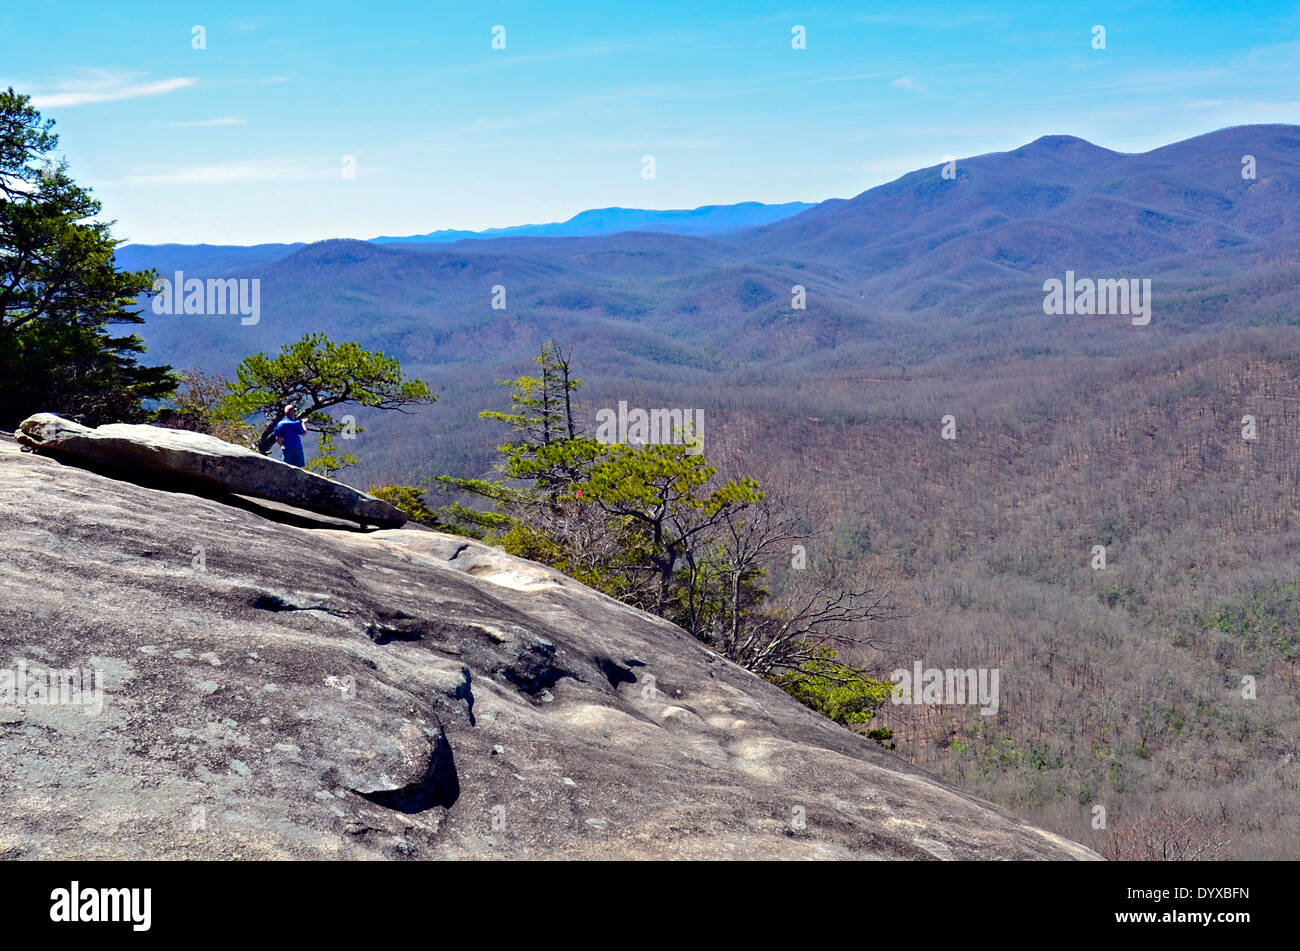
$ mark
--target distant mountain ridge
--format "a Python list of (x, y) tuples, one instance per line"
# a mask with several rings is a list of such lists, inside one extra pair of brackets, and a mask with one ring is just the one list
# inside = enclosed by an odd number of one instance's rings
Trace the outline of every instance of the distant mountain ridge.
[[(482, 241), (515, 237), (591, 237), (636, 232), (719, 237), (737, 234), (793, 216), (817, 205), (803, 202), (772, 204), (745, 202), (731, 205), (711, 205), (688, 209), (653, 210), (616, 207), (586, 210), (565, 221), (472, 231), (445, 229), (421, 235), (375, 237), (367, 241), (374, 244), (445, 244), (468, 240)], [(322, 242), (271, 243), (254, 245), (158, 244), (129, 243), (118, 250), (118, 266), (129, 269), (154, 268), (166, 274), (177, 269), (198, 268), (210, 273), (226, 273), (279, 259), (311, 245), (351, 239), (328, 239)]]
[[(1167, 345), (1182, 336), (1257, 326), (1300, 326), (1300, 126), (1275, 124), (1231, 127), (1142, 153), (1118, 153), (1067, 135), (1044, 136), (1013, 150), (958, 159), (951, 178), (936, 164), (844, 200), (832, 199), (772, 222), (723, 236), (636, 231), (576, 237), (507, 235), (488, 240), (383, 243), (346, 240), (239, 248), (128, 245), (118, 250), (119, 267), (184, 270), (187, 277), (260, 278), (262, 314), (257, 327), (236, 320), (147, 314), (140, 332), (154, 361), (230, 374), (241, 358), (319, 331), (392, 354), (406, 369), (450, 388), (433, 420), (468, 447), (475, 413), (492, 399), (492, 380), (529, 368), (540, 342), (552, 336), (581, 345), (581, 364), (592, 389), (633, 380), (693, 384), (720, 373), (792, 374), (858, 372), (861, 368), (943, 366), (1080, 354), (1111, 355)], [(1044, 281), (1064, 278), (1068, 269), (1089, 278), (1152, 279), (1153, 316), (1147, 328), (1108, 318), (1068, 319), (1044, 314)], [(504, 308), (493, 307), (493, 287), (505, 288)], [(1253, 157), (1255, 177), (1244, 176), (1243, 156)]]
[(815, 206), (811, 203), (799, 202), (772, 204), (745, 202), (731, 205), (711, 205), (688, 209), (654, 210), (614, 207), (586, 210), (565, 221), (488, 229), (479, 232), (449, 229), (402, 237), (380, 236), (369, 240), (378, 243), (447, 243), (461, 240), (524, 236), (537, 237), (586, 237), (634, 231), (658, 232), (689, 235), (723, 235), (774, 222)]

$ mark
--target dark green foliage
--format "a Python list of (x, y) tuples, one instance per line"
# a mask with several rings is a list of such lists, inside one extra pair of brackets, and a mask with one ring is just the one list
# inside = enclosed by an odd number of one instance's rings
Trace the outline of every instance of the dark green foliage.
[(405, 378), (398, 360), (349, 342), (336, 344), (324, 334), (309, 334), (293, 344), (283, 346), (279, 355), (273, 358), (260, 353), (247, 358), (237, 367), (237, 380), (229, 385), (230, 392), (220, 409), (224, 415), (245, 418), (260, 414), (267, 420), (258, 442), (259, 451), (268, 452), (274, 444), (273, 429), (284, 418), (285, 405), (297, 405), (300, 416), (318, 435), (317, 455), (308, 462), (307, 468), (331, 474), (358, 461), (353, 454), (336, 455), (336, 437), (350, 439), (364, 431), (351, 420), (336, 419), (326, 411), (344, 405), (402, 411), (408, 406), (436, 401), (423, 381)]
[(135, 362), (144, 349), (139, 336), (113, 334), (111, 325), (143, 322), (136, 309), (137, 297), (151, 287), (154, 273), (117, 271), (111, 223), (93, 220), (101, 210), (99, 202), (70, 178), (66, 164), (49, 158), (58, 145), (51, 120), (43, 121), (28, 99), (10, 89), (0, 93), (0, 426), (11, 428), (29, 414), (46, 411), (77, 418), (90, 425), (117, 421), (136, 422), (146, 418), (145, 402), (168, 396), (178, 384), (169, 367), (144, 367)]
[(1216, 659), (1225, 664), (1238, 660), (1253, 660), (1258, 655), (1274, 652), (1286, 661), (1292, 662), (1300, 658), (1300, 584), (1277, 584), (1216, 605), (1199, 613), (1197, 622), (1202, 638), (1206, 640), (1210, 630), (1227, 634), (1216, 654)]
[(445, 530), (445, 526), (441, 523), (436, 514), (424, 504), (422, 490), (417, 487), (398, 485), (372, 486), (368, 492), (373, 496), (389, 503), (406, 515), (410, 521), (440, 530)]
[(893, 685), (890, 681), (873, 678), (866, 671), (848, 666), (839, 660), (837, 651), (829, 647), (818, 647), (815, 656), (796, 670), (787, 671), (774, 678), (773, 682), (804, 704), (836, 722), (892, 748), (892, 731), (887, 728), (867, 729), (862, 728), (876, 716), (877, 710), (891, 698)]

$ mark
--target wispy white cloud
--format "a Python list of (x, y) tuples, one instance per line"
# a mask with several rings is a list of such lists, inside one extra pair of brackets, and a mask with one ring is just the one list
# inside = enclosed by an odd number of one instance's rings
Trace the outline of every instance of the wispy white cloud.
[(187, 128), (229, 126), (235, 126), (247, 124), (248, 120), (244, 118), (227, 117), (198, 120), (179, 121), (168, 123), (169, 128)]
[(890, 85), (896, 88), (914, 92), (923, 92), (922, 87), (917, 83), (915, 79), (909, 76), (902, 76), (892, 81)]
[(1283, 123), (1294, 123), (1300, 120), (1300, 101), (1294, 100), (1251, 101), (1240, 99), (1219, 99), (1187, 102), (1186, 108), (1193, 111), (1215, 113), (1217, 122), (1221, 122), (1227, 125)]
[(959, 30), (982, 26), (1003, 25), (1007, 15), (1001, 13), (973, 11), (954, 12), (951, 4), (942, 4), (927, 8), (909, 4), (905, 10), (893, 11), (881, 11), (856, 15), (852, 19), (857, 22), (877, 26), (923, 30)]
[(622, 141), (610, 141), (593, 143), (590, 147), (595, 151), (629, 151), (640, 152), (661, 150), (666, 151), (679, 151), (712, 150), (720, 148), (722, 144), (721, 140), (705, 138), (695, 139), (656, 139), (652, 137), (643, 142)]
[(234, 20), (230, 22), (230, 26), (234, 31), (241, 32), (254, 32), (259, 30), (263, 27), (272, 22), (270, 17), (262, 16), (250, 16)]
[(53, 83), (46, 89), (39, 88), (32, 96), (32, 105), (39, 109), (58, 108), (160, 95), (193, 86), (198, 80), (189, 76), (152, 81), (140, 81), (138, 74), (97, 70)]
[(341, 177), (341, 158), (330, 161), (317, 157), (309, 159), (255, 159), (180, 168), (133, 172), (114, 184), (127, 186), (226, 185), (265, 182), (295, 182), (316, 181)]
[(863, 73), (812, 78), (802, 81), (806, 84), (818, 84), (857, 81), (880, 79), (893, 74), (888, 72), (875, 72), (871, 73)]
[(591, 59), (639, 54), (655, 55), (669, 49), (677, 53), (706, 54), (745, 48), (736, 42), (722, 41), (710, 34), (689, 29), (667, 28), (631, 35), (595, 39), (578, 45), (521, 53), (513, 46), (487, 53), (477, 61), (435, 67), (427, 71), (427, 75), (440, 74), (457, 74), (527, 64), (555, 61)]

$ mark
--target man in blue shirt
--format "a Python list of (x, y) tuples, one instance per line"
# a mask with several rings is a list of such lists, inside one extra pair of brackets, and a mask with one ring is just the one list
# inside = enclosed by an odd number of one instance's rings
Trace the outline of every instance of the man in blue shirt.
[(282, 448), (283, 462), (302, 468), (305, 464), (304, 453), (301, 437), (307, 430), (304, 422), (298, 418), (298, 411), (295, 405), (287, 405), (285, 409), (286, 418), (281, 420), (275, 427), (274, 432), (277, 441)]

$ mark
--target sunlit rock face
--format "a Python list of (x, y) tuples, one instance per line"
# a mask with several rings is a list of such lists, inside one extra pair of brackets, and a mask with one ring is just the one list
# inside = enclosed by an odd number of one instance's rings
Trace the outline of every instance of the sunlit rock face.
[[(803, 707), (774, 687), (720, 658), (676, 627), (589, 590), (566, 576), (463, 539), (413, 527), (364, 533), (334, 520), (133, 484), (32, 453), (0, 437), (0, 689), (0, 802), (0, 856), (27, 858), (730, 858), (1073, 859), (1096, 855), (950, 787)], [(58, 703), (30, 684), (49, 683), (50, 670), (83, 672)]]

